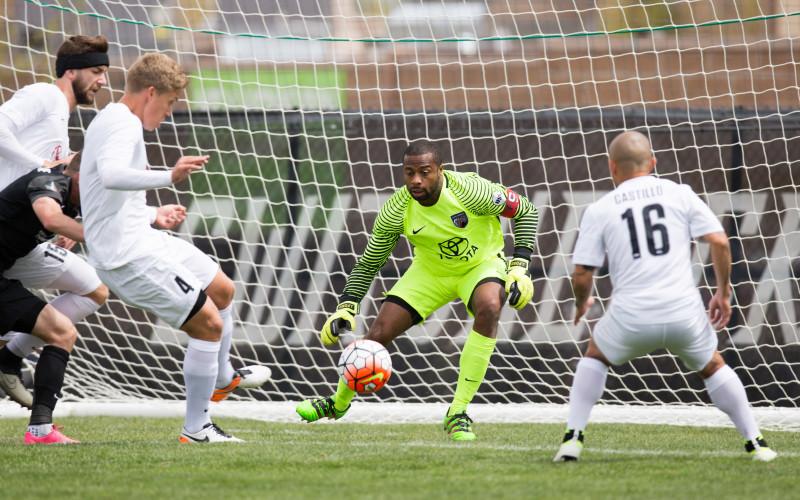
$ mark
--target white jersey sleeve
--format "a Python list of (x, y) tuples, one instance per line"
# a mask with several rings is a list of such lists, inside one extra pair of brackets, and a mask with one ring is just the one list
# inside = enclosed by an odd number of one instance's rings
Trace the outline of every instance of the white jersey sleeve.
[(596, 215), (596, 205), (590, 205), (584, 212), (580, 225), (579, 233), (574, 251), (573, 260), (573, 264), (595, 267), (601, 267), (605, 261), (606, 255), (606, 249), (603, 237), (603, 221), (598, 219)]
[(723, 232), (724, 230), (717, 216), (713, 213), (708, 205), (702, 201), (698, 195), (687, 185), (680, 186), (688, 206), (688, 220), (690, 232), (692, 238), (698, 238), (707, 234), (719, 232)]
[(106, 134), (107, 140), (99, 146), (95, 156), (98, 174), (103, 187), (107, 189), (133, 191), (171, 186), (171, 171), (154, 171), (142, 169), (145, 165), (132, 168), (128, 163), (129, 159), (134, 157), (141, 135), (137, 130), (135, 134), (130, 131), (130, 122), (125, 120), (110, 124)]
[(13, 132), (17, 133), (40, 121), (46, 116), (48, 108), (52, 106), (52, 93), (44, 86), (31, 85), (24, 87), (16, 92), (9, 101), (0, 106), (0, 115), (6, 118), (13, 128)]
[(0, 157), (13, 164), (26, 169), (32, 170), (44, 165), (44, 159), (37, 156), (28, 151), (16, 138), (15, 131), (17, 128), (12, 120), (6, 115), (2, 113), (2, 109), (0, 106)]
[(66, 98), (59, 88), (54, 85), (45, 83), (36, 83), (22, 88), (15, 93), (10, 100), (0, 106), (0, 189), (29, 171), (41, 167), (45, 160), (59, 160), (67, 156), (69, 147), (68, 133), (69, 105)]

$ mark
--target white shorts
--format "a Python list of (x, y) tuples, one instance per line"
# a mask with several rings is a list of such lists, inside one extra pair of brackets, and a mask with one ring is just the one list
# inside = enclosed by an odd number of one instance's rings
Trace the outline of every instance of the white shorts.
[(86, 295), (95, 291), (102, 283), (95, 270), (84, 259), (72, 252), (50, 243), (41, 243), (26, 255), (16, 260), (13, 266), (8, 269), (2, 274), (5, 278), (19, 280), (24, 287), (31, 289), (53, 289), (65, 291), (80, 295)]
[(615, 318), (613, 311), (609, 311), (596, 325), (592, 334), (592, 338), (599, 349), (612, 365), (619, 365), (663, 347), (681, 359), (688, 369), (695, 371), (701, 370), (708, 364), (717, 348), (717, 337), (704, 311), (692, 318), (676, 322), (644, 324), (628, 324)]
[(97, 270), (99, 276), (112, 292), (127, 304), (149, 311), (174, 328), (180, 328), (187, 319), (198, 299), (200, 292), (208, 287), (218, 272), (220, 266), (207, 255), (186, 241), (164, 234), (162, 250), (146, 258), (133, 261), (112, 270)]

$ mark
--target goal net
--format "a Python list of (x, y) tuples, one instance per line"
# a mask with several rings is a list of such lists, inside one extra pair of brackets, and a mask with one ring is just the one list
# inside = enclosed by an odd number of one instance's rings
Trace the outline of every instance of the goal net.
[[(754, 406), (788, 410), (778, 427), (798, 426), (800, 354), (798, 268), (800, 247), (800, 117), (797, 73), (800, 25), (800, 1), (703, 0), (688, 2), (629, 0), (515, 1), (503, 0), (270, 0), (251, 2), (194, 0), (138, 1), (10, 0), (1, 4), (0, 83), (3, 101), (27, 83), (51, 80), (56, 49), (68, 34), (104, 34), (111, 44), (110, 86), (96, 108), (121, 97), (126, 70), (141, 53), (158, 50), (178, 59), (191, 77), (186, 97), (169, 121), (146, 137), (151, 164), (171, 166), (180, 154), (210, 153), (208, 168), (176, 188), (151, 193), (151, 204), (178, 202), (188, 207), (189, 217), (176, 233), (215, 257), (237, 286), (232, 354), (235, 367), (262, 362), (273, 370), (273, 380), (260, 389), (234, 394), (232, 400), (286, 402), (329, 393), (337, 383), (336, 362), (342, 347), (325, 348), (317, 337), (368, 237), (380, 206), (402, 182), (398, 167), (406, 141), (425, 137), (441, 145), (448, 169), (476, 172), (525, 194), (539, 209), (540, 223), (532, 271), (536, 290), (533, 305), (520, 312), (503, 309), (497, 347), (476, 403), (496, 403), (497, 412), (521, 403), (566, 404), (574, 369), (594, 323), (609, 305), (610, 283), (603, 268), (595, 290), (599, 299), (583, 324), (572, 327), (571, 256), (583, 208), (613, 188), (607, 169), (606, 144), (619, 131), (635, 128), (649, 134), (658, 162), (657, 175), (691, 185), (720, 217), (732, 241), (735, 314), (728, 328), (718, 333), (720, 352), (743, 380)], [(65, 385), (64, 401), (171, 401), (183, 398), (181, 367), (186, 336), (112, 298), (107, 306), (79, 326), (80, 336)], [(452, 303), (397, 339), (391, 346), (395, 374), (384, 390), (358, 401), (445, 404), (451, 399), (457, 378), (458, 357), (470, 324), (464, 304)], [(601, 402), (609, 405), (707, 407), (702, 381), (667, 352), (657, 352), (612, 370)], [(411, 264), (411, 249), (403, 238), (364, 299), (356, 335), (362, 335), (374, 319), (384, 294)], [(714, 285), (707, 247), (695, 247), (694, 272), (705, 301)], [(77, 150), (96, 109), (83, 109), (71, 118), (72, 147)]]

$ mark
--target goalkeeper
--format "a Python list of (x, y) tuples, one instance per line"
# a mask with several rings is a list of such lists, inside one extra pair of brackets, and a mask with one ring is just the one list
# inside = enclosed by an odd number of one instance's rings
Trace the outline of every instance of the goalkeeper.
[[(438, 308), (458, 298), (465, 303), (474, 323), (461, 352), (459, 375), (454, 399), (444, 419), (444, 429), (452, 440), (467, 441), (476, 439), (466, 409), (482, 382), (495, 346), (499, 316), (507, 295), (512, 308), (521, 309), (531, 300), (534, 291), (529, 269), (538, 222), (538, 211), (527, 199), (476, 174), (447, 171), (442, 168), (441, 155), (436, 145), (426, 140), (416, 140), (405, 149), (402, 166), (405, 186), (397, 190), (381, 208), (365, 251), (349, 276), (336, 312), (328, 318), (321, 331), (321, 339), (325, 345), (335, 344), (342, 329), (354, 330), (360, 302), (378, 271), (383, 267), (401, 235), (405, 235), (415, 249), (412, 264), (387, 295), (365, 338), (387, 345), (413, 325), (421, 322)], [(302, 401), (295, 409), (304, 421), (312, 422), (324, 417), (339, 420), (347, 411), (355, 393), (340, 379), (335, 396)], [(501, 215), (515, 220), (514, 234), (515, 246), (513, 258), (508, 262), (503, 258), (504, 241), (499, 219)]]

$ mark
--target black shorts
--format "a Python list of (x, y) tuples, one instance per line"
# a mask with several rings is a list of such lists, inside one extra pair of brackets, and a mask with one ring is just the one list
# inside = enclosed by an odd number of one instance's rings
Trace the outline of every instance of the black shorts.
[(12, 330), (31, 334), (40, 313), (47, 303), (24, 288), (20, 282), (0, 277), (0, 335)]

